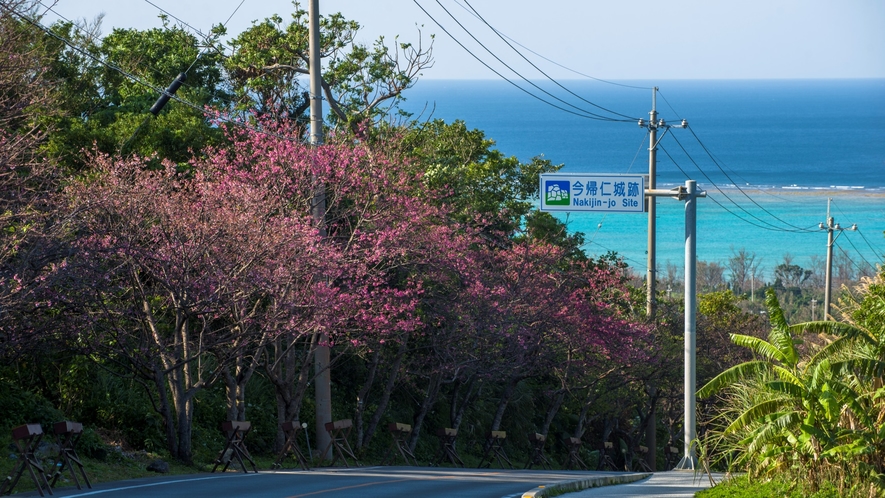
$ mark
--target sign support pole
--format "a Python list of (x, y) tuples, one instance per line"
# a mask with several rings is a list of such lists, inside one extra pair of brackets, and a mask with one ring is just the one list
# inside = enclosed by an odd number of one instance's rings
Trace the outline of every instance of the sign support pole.
[(694, 470), (697, 466), (697, 459), (694, 444), (697, 437), (696, 432), (696, 317), (697, 305), (696, 282), (696, 240), (697, 198), (696, 181), (688, 180), (685, 185), (686, 194), (685, 205), (685, 284), (684, 363), (684, 456), (677, 465), (675, 469), (686, 470)]
[(696, 180), (687, 180), (685, 185), (673, 191), (650, 189), (645, 192), (648, 197), (669, 196), (685, 201), (685, 264), (684, 273), (685, 279), (684, 354), (684, 455), (674, 470), (693, 470), (697, 468), (697, 458), (694, 444), (697, 437), (696, 426), (696, 324), (697, 303), (696, 282), (696, 231), (697, 209), (696, 198), (706, 196), (706, 192), (697, 190)]

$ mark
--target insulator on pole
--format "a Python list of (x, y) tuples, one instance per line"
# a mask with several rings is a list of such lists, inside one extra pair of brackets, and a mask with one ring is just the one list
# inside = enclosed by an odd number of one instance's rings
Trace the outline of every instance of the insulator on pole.
[(186, 73), (182, 72), (175, 79), (153, 105), (150, 110), (153, 115), (157, 116), (162, 109), (170, 99), (174, 95), (184, 82), (187, 77)]

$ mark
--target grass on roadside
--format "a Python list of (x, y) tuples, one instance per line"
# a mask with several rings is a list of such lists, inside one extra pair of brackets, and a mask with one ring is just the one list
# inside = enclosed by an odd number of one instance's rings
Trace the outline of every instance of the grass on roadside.
[(698, 498), (838, 498), (842, 496), (832, 485), (813, 493), (800, 484), (794, 484), (784, 479), (765, 481), (755, 480), (751, 482), (745, 474), (727, 479), (713, 487), (699, 492), (694, 496)]

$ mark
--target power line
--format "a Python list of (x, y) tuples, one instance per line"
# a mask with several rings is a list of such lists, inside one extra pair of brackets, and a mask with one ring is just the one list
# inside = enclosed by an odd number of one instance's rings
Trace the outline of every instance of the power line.
[[(718, 168), (735, 187), (739, 192), (757, 207), (770, 216), (785, 225), (794, 228), (790, 231), (810, 232), (814, 231), (809, 228), (805, 228), (799, 227), (788, 222), (775, 215), (759, 204), (734, 182), (732, 178), (728, 175), (715, 159), (705, 144), (703, 144), (691, 128), (689, 128), (690, 131), (706, 153), (711, 158)], [(675, 135), (671, 135), (676, 142), (680, 147), (692, 161), (698, 169), (716, 188), (719, 192), (740, 209), (750, 214), (724, 193), (724, 191), (720, 188), (711, 179), (690, 156), (685, 148)]]
[(528, 79), (505, 62), (474, 36), (439, 0), (435, 0), (436, 2), (456, 24), (487, 52), (498, 61), (524, 81), (550, 97), (568, 106), (603, 120), (627, 122), (636, 121), (637, 118), (626, 116), (629, 119), (621, 120), (616, 120), (607, 116), (600, 115), (574, 105), (558, 97), (547, 91)]
[(853, 242), (850, 237), (846, 237), (846, 239), (855, 251), (865, 263), (871, 267), (875, 266), (868, 260), (866, 258)]
[[(69, 19), (51, 7), (44, 4), (42, 0), (37, 1), (47, 9), (47, 11), (51, 12), (61, 19), (69, 23), (71, 27), (82, 34), (87, 36), (90, 34), (87, 32), (75, 22)], [(141, 60), (138, 64), (145, 66), (157, 76), (163, 75), (164, 77), (168, 76), (166, 70), (162, 70), (156, 66), (152, 64), (150, 60)], [(211, 96), (212, 98), (232, 103), (232, 100), (221, 95), (217, 92), (213, 92)], [(170, 16), (197, 32), (200, 36), (206, 38), (204, 34), (170, 14)], [(190, 84), (185, 81), (181, 85), (193, 90), (199, 89), (202, 87), (197, 87)], [(159, 9), (165, 13), (167, 12), (163, 9)], [(188, 70), (188, 71), (193, 67), (193, 63)], [(197, 61), (199, 58), (198, 54)]]
[[(696, 162), (678, 140), (674, 139), (697, 169), (711, 184), (715, 189), (723, 195), (729, 202), (752, 218), (767, 226), (758, 225), (738, 215), (714, 199), (709, 197), (712, 201), (731, 214), (744, 221), (760, 228), (776, 231), (791, 232), (799, 232), (801, 233), (812, 232), (808, 229), (791, 230), (780, 227), (770, 222), (764, 220), (755, 215), (736, 202), (713, 181), (710, 177)], [(690, 180), (691, 176), (681, 168), (669, 152), (662, 145), (658, 145), (683, 174)]]
[[(768, 227), (751, 222), (730, 210), (713, 197), (708, 196), (707, 198), (714, 203), (730, 214), (741, 220), (759, 228), (768, 230), (781, 231), (781, 229)], [(658, 146), (667, 156), (676, 167), (687, 179), (691, 179), (691, 177), (675, 160), (665, 147), (659, 144)], [(712, 185), (722, 192), (715, 184)], [(726, 197), (727, 199), (727, 195), (723, 194)]]
[[(633, 160), (627, 170), (628, 174), (631, 171), (633, 166), (647, 139), (650, 132), (647, 129), (646, 132), (640, 143), (636, 153), (635, 154)], [(596, 237), (599, 233), (608, 214), (604, 212), (602, 218), (597, 225), (597, 227), (588, 244), (593, 243)]]
[[(134, 82), (163, 95), (165, 90), (155, 86), (113, 64), (110, 63), (87, 51), (70, 40), (56, 33), (38, 21), (33, 20), (28, 16), (7, 7), (0, 2), (0, 8), (14, 15), (61, 42), (83, 55), (105, 66), (110, 69), (118, 72)], [(253, 131), (267, 136), (271, 136), (282, 140), (301, 143), (301, 141), (257, 128), (242, 122), (231, 119), (223, 115), (219, 114), (214, 118), (220, 122), (229, 124)], [(186, 106), (205, 114), (207, 109), (189, 102), (175, 95), (169, 95), (172, 99)]]
[[(595, 81), (621, 87), (644, 90), (651, 90), (653, 87), (645, 87), (625, 84), (603, 79), (577, 71), (546, 57), (545, 56), (518, 42), (518, 41), (490, 26), (498, 35), (503, 37), (524, 49), (525, 50), (550, 63), (561, 68), (573, 73)], [(461, 4), (458, 0), (453, 0), (457, 5), (475, 17), (479, 16), (473, 13)]]
[[(215, 41), (210, 35), (205, 34), (200, 30), (195, 28), (161, 7), (149, 0), (144, 1), (192, 30), (202, 38), (205, 44), (204, 48), (198, 54), (194, 60), (184, 72), (186, 76), (210, 47), (217, 52), (220, 57), (225, 58), (224, 52), (217, 47)], [(245, 0), (241, 0), (237, 6), (225, 22), (221, 24), (224, 29), (227, 25), (242, 6)], [(219, 98), (218, 92), (213, 92), (213, 98)], [(234, 99), (225, 99), (230, 103), (234, 103)]]
[[(784, 196), (778, 195), (770, 190), (770, 189), (755, 185), (733, 169), (729, 167), (725, 166), (732, 174), (740, 179), (745, 185), (755, 189), (768, 196), (773, 197), (781, 201), (785, 201), (795, 203), (801, 203), (802, 201), (795, 200)], [(681, 118), (681, 114), (677, 111), (666, 98), (663, 93), (659, 90), (658, 93), (673, 113)], [(709, 151), (707, 151), (713, 161), (724, 166), (724, 162)], [(696, 140), (701, 144), (700, 140), (692, 129), (692, 132), (695, 136)], [(732, 181), (736, 188), (739, 188), (737, 183)]]
[[(581, 113), (569, 110), (546, 100), (519, 85), (496, 70), (476, 55), (470, 50), (427, 11), (417, 0), (412, 0), (431, 20), (470, 55), (480, 63), (499, 77), (530, 96), (550, 106), (560, 110), (580, 117), (602, 121), (621, 122), (630, 122), (627, 120), (620, 120), (598, 115), (582, 109)], [(525, 78), (508, 66), (509, 69), (528, 82)], [(567, 103), (567, 105), (580, 109), (572, 105)], [(469, 35), (471, 33), (465, 29)], [(455, 18), (449, 13), (451, 17)]]
[(885, 251), (879, 252), (874, 248), (870, 242), (865, 236), (862, 231), (858, 227), (857, 232), (866, 243), (867, 245), (879, 259), (881, 261), (885, 262)]
[(549, 80), (567, 92), (580, 100), (597, 108), (618, 116), (636, 121), (638, 118), (622, 114), (611, 110), (596, 104), (588, 100), (573, 92), (548, 75), (512, 45), (474, 9), (468, 0), (463, 0), (478, 18), (480, 20), (495, 33), (515, 52), (524, 60)]
[[(643, 267), (647, 264), (644, 262), (637, 261), (622, 254), (618, 255), (626, 261), (630, 261), (634, 263), (638, 267)], [(614, 253), (618, 253), (618, 251), (614, 250), (596, 242), (592, 242), (584, 245), (595, 245), (600, 247), (606, 251)]]
[[(838, 248), (855, 269), (857, 269), (859, 273), (864, 273), (865, 269), (852, 259), (848, 252), (844, 249), (838, 244), (834, 240), (834, 244)], [(875, 268), (857, 249), (853, 242), (848, 237), (846, 239), (858, 255), (869, 268)]]

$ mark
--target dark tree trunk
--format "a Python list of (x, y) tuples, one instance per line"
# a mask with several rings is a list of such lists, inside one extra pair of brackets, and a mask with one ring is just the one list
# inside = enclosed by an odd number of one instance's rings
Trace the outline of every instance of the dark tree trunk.
[(547, 436), (551, 424), (562, 404), (564, 400), (566, 392), (563, 390), (558, 390), (555, 394), (546, 416), (543, 424), (540, 429), (540, 433), (545, 436)]
[(363, 415), (365, 411), (367, 398), (373, 384), (381, 358), (381, 351), (379, 347), (372, 356), (372, 360), (368, 371), (366, 380), (360, 390), (357, 397), (357, 407), (355, 413), (356, 444), (357, 450), (362, 449), (364, 437), (364, 430)]
[(316, 347), (316, 334), (311, 335), (311, 341), (299, 341), (295, 334), (290, 334), (286, 337), (277, 339), (273, 346), (273, 361), (265, 362), (265, 372), (268, 379), (274, 387), (277, 406), (278, 422), (275, 451), (280, 451), (286, 439), (281, 427), (282, 423), (299, 420), (300, 410), (308, 383), (311, 379), (310, 368), (313, 363), (313, 353)]
[(451, 428), (457, 429), (459, 428), (467, 409), (475, 393), (477, 375), (470, 374), (466, 383), (466, 391), (463, 396), (459, 400), (459, 395), (464, 385), (460, 380), (456, 381), (451, 397), (451, 407), (450, 412)]
[(505, 412), (510, 400), (515, 392), (518, 384), (524, 377), (511, 377), (506, 386), (499, 401), (498, 406), (491, 425), (490, 431), (496, 431), (500, 430), (500, 426)]
[(159, 405), (157, 408), (164, 420), (166, 437), (167, 448), (172, 458), (178, 459), (178, 447), (175, 427), (175, 423), (167, 392), (166, 382), (163, 374), (158, 364), (153, 364), (154, 383), (158, 393)]
[(400, 343), (396, 357), (390, 369), (390, 373), (377, 408), (373, 415), (365, 432), (361, 447), (367, 446), (383, 416), (389, 403), (390, 397), (398, 379), (402, 362), (408, 349), (408, 343), (407, 338), (403, 338)]
[(414, 452), (425, 418), (436, 401), (442, 382), (442, 373), (433, 373), (429, 379), (425, 397), (419, 410), (414, 419), (413, 430), (408, 443), (410, 450)]

